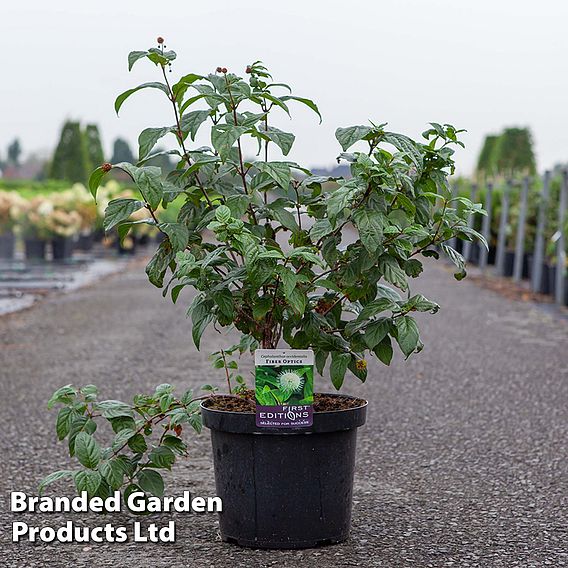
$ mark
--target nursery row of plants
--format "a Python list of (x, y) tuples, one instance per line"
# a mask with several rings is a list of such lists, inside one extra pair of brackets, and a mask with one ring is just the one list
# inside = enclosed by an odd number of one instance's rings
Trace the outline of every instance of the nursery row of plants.
[[(143, 243), (159, 231), (145, 224), (135, 225), (130, 234), (121, 241), (115, 232), (105, 236), (104, 212), (109, 202), (114, 199), (135, 197), (137, 192), (111, 179), (101, 190), (99, 198), (96, 203), (87, 189), (81, 184), (70, 185), (59, 182), (8, 186), (4, 189), (0, 189), (0, 259), (7, 261), (17, 258), (20, 248), (27, 260), (43, 260), (50, 258), (55, 261), (66, 261), (72, 258), (74, 251), (90, 251), (96, 241), (102, 241), (105, 246), (114, 248), (123, 253), (133, 253), (137, 244)], [(145, 218), (145, 209), (132, 214), (132, 221)]]
[(568, 172), (558, 167), (554, 172), (546, 172), (542, 177), (534, 176), (517, 179), (503, 179), (493, 182), (474, 183), (461, 179), (454, 186), (454, 193), (483, 203), (488, 216), (474, 215), (470, 220), (470, 224), (484, 235), (489, 245), (487, 253), (477, 244), (457, 242), (456, 247), (470, 263), (479, 265), (483, 268), (494, 264), (497, 274), (518, 280), (529, 279), (534, 292), (552, 295), (559, 304), (568, 304), (568, 285), (566, 281), (568, 270), (566, 259), (566, 235), (568, 228), (567, 208), (568, 192)]

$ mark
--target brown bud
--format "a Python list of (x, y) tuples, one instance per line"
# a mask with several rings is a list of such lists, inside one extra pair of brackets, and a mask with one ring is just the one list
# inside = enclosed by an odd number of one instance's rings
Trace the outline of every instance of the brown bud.
[(221, 73), (222, 71), (222, 66), (221, 68), (220, 66), (216, 68), (216, 72)]
[(247, 66), (245, 72), (248, 74), (252, 73), (252, 70), (250, 66)]
[(102, 171), (106, 173), (110, 171), (112, 168), (112, 164), (108, 163), (103, 163), (101, 167)]
[(222, 73), (226, 74), (228, 72), (227, 68), (223, 67), (222, 69)]
[(157, 43), (161, 45), (162, 44), (163, 44), (165, 40), (164, 39), (163, 37), (159, 36), (157, 39)]
[(181, 436), (182, 432), (183, 429), (181, 425), (175, 425), (173, 429), (175, 433), (177, 436)]

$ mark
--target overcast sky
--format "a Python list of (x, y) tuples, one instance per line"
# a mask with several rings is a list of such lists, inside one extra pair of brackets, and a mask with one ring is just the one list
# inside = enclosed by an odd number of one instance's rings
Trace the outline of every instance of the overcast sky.
[(0, 9), (2, 40), (0, 95), (0, 154), (4, 156), (7, 144), (17, 135), (26, 152), (51, 149), (57, 141), (62, 122), (68, 118), (99, 124), (107, 152), (116, 136), (124, 136), (135, 146), (140, 129), (171, 124), (170, 109), (160, 92), (151, 90), (132, 96), (117, 118), (112, 103), (119, 92), (145, 81), (159, 80), (155, 66), (142, 61), (128, 74), (126, 59), (129, 51), (153, 47), (158, 34), (179, 54), (171, 78), (190, 72), (205, 74), (220, 65), (241, 73), (247, 63), (262, 58), (277, 80), (291, 83), (297, 94), (315, 99), (324, 117), (322, 125), (309, 111), (296, 107), (292, 122), (282, 117), (278, 125), (298, 136), (290, 158), (310, 166), (332, 165), (339, 149), (333, 134), (336, 127), (372, 122), (389, 122), (390, 129), (417, 136), (429, 121), (448, 122), (467, 130), (466, 149), (457, 155), (460, 172), (471, 172), (484, 135), (515, 124), (532, 128), (540, 170), (568, 158), (568, 2), (564, 0), (395, 0), (342, 1), (330, 0), (241, 1), (217, 0), (209, 2), (129, 0), (76, 1), (3, 0)]

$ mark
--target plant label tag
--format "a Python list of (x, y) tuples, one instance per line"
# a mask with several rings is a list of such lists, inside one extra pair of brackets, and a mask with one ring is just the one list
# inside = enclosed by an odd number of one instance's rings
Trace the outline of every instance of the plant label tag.
[(313, 410), (314, 354), (312, 350), (262, 349), (257, 349), (255, 355), (256, 426), (260, 427), (275, 428), (304, 428), (313, 425)]

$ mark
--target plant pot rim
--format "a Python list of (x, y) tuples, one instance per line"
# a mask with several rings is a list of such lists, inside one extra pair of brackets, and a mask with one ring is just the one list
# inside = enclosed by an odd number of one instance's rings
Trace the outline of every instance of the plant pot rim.
[[(365, 402), (359, 406), (347, 408), (338, 410), (320, 411), (313, 413), (319, 415), (328, 414), (332, 414), (351, 411), (358, 409), (368, 407), (368, 401), (360, 397), (345, 394), (322, 392), (315, 393), (316, 394), (320, 394), (336, 398), (342, 398), (357, 399)], [(217, 409), (206, 406), (207, 402), (216, 397), (235, 396), (224, 393), (223, 394), (213, 395), (204, 400), (200, 404), (201, 408), (205, 408), (210, 412), (238, 415), (255, 415), (255, 412), (247, 412)]]
[(313, 413), (313, 426), (301, 428), (265, 428), (256, 426), (256, 416), (254, 412), (243, 412), (214, 409), (209, 408), (206, 404), (210, 397), (201, 402), (201, 408), (203, 424), (210, 429), (239, 434), (290, 435), (321, 433), (327, 433), (353, 429), (365, 424), (368, 401), (355, 396), (332, 393), (321, 393), (334, 397), (343, 397), (364, 400), (364, 404), (359, 406), (340, 410), (333, 410)]

